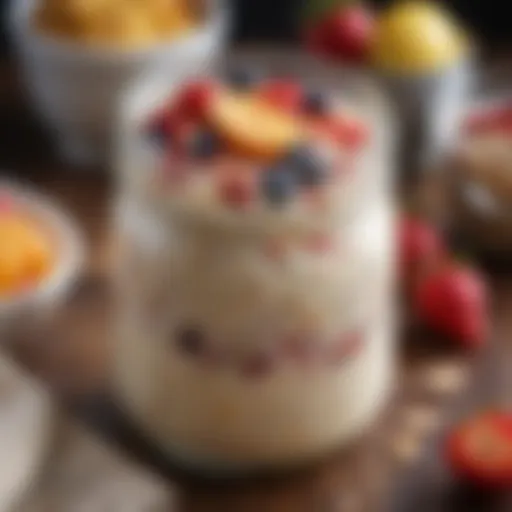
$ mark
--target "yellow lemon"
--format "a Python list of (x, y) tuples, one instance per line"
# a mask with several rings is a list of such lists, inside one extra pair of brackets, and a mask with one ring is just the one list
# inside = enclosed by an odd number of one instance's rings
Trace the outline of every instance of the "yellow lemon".
[(372, 61), (380, 69), (386, 72), (403, 74), (433, 72), (453, 64), (463, 57), (467, 49), (468, 45), (465, 35), (459, 26), (444, 9), (427, 1), (419, 1), (408, 0), (399, 2), (381, 15), (377, 22), (376, 32), (372, 47)]

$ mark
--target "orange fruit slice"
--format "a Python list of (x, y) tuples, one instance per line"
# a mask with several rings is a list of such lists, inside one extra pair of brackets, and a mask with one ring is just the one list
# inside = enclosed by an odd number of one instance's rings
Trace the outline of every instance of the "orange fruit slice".
[(0, 295), (4, 295), (16, 290), (25, 283), (31, 283), (36, 282), (45, 277), (50, 272), (54, 262), (54, 253), (50, 237), (36, 225), (21, 217), (11, 215), (0, 218), (0, 238), (3, 242), (0, 248)]
[(245, 95), (237, 95), (225, 93), (218, 95), (209, 112), (209, 119), (211, 124), (221, 138), (229, 145), (231, 150), (246, 157), (260, 160), (272, 160), (284, 154), (301, 136), (301, 129), (299, 124), (293, 116), (270, 105), (258, 98)]
[(0, 251), (0, 297), (4, 296), (13, 291), (20, 285), (23, 278), (24, 278), (25, 262), (23, 257), (21, 248), (14, 245), (8, 245)]

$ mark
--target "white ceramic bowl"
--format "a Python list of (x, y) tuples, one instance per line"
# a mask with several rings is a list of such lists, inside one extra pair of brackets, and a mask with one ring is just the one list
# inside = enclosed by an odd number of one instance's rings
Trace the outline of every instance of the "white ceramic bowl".
[(0, 299), (0, 338), (14, 331), (18, 331), (18, 327), (28, 328), (50, 318), (65, 299), (78, 277), (83, 266), (84, 258), (84, 244), (77, 228), (67, 214), (42, 195), (27, 188), (10, 182), (0, 181), (0, 192), (6, 192), (13, 199), (14, 203), (42, 224), (52, 238), (56, 246), (57, 259), (53, 269), (48, 276), (34, 288), (17, 295), (13, 298)]
[(170, 79), (178, 81), (213, 66), (227, 39), (229, 20), (228, 11), (223, 0), (208, 0), (211, 11), (206, 22), (188, 35), (180, 39), (137, 50), (126, 50), (106, 48), (93, 48), (80, 44), (56, 39), (38, 32), (32, 24), (32, 16), (40, 0), (16, 0), (11, 2), (10, 25), (14, 46), (18, 55), (25, 84), (34, 106), (43, 121), (53, 133), (60, 153), (69, 163), (76, 164), (105, 163), (110, 156), (110, 142), (120, 94), (132, 80), (144, 73), (158, 70), (167, 74)]

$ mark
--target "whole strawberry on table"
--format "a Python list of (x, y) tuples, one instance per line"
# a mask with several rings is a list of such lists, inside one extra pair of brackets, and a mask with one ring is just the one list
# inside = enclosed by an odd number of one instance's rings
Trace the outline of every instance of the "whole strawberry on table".
[(447, 244), (435, 226), (418, 216), (410, 214), (403, 214), (398, 227), (398, 239), (399, 271), (405, 302), (411, 306), (411, 311), (424, 325), (440, 335), (467, 349), (474, 349), (483, 346), (487, 340), (490, 329), (490, 300), (488, 287), (484, 276), (476, 268), (465, 262), (459, 261), (450, 251)]
[[(475, 350), (484, 347), (490, 334), (490, 297), (485, 278), (476, 268), (459, 261), (452, 255), (438, 230), (423, 218), (404, 214), (398, 228), (399, 272), (406, 301), (410, 303), (412, 310), (424, 325), (465, 350)], [(443, 458), (455, 477), (464, 482), (485, 490), (512, 490), (512, 413), (504, 409), (498, 408), (471, 414), (450, 428), (441, 447)]]
[(512, 414), (504, 411), (490, 410), (492, 411), (483, 412), (463, 421), (450, 432), (446, 438), (444, 446), (444, 452), (447, 463), (458, 478), (479, 488), (489, 490), (506, 490), (512, 488)]

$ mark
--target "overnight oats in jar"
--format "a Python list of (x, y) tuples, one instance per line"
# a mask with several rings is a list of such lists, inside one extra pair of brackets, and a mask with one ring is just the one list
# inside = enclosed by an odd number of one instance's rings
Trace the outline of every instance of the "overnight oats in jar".
[(358, 436), (381, 411), (392, 385), (394, 365), (394, 215), (388, 176), (390, 156), (379, 150), (371, 121), (338, 97), (288, 79), (254, 79), (247, 73), (237, 71), (224, 80), (199, 80), (172, 90), (165, 83), (138, 88), (125, 117), (119, 164), (122, 178), (118, 215), (120, 242), (119, 310), (114, 378), (115, 394), (123, 407), (165, 452), (199, 470), (253, 470), (283, 468), (321, 456)]

